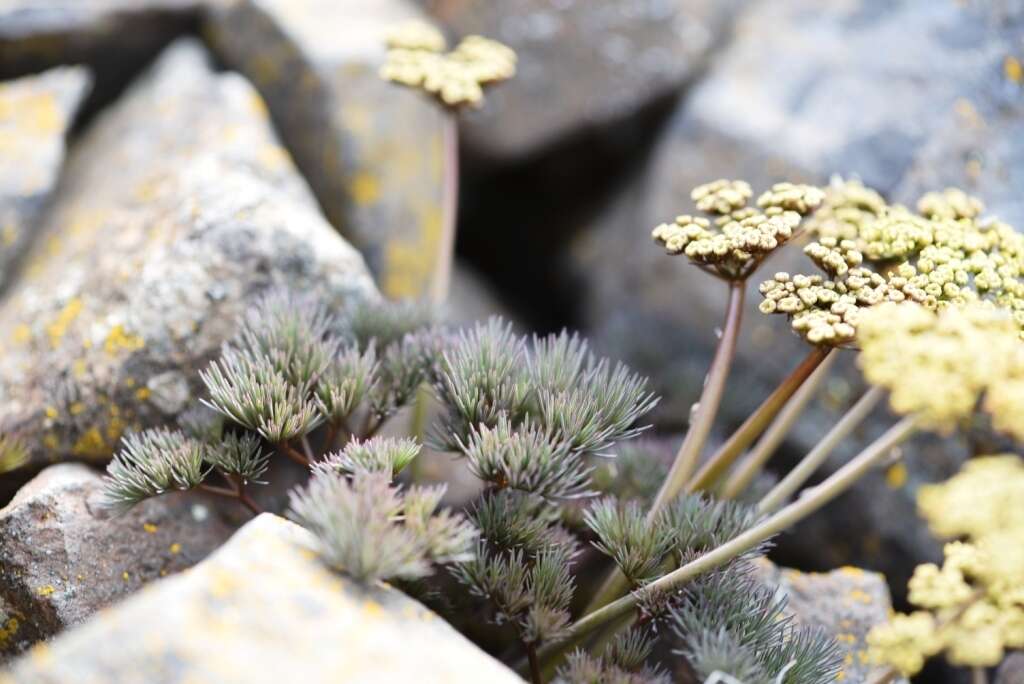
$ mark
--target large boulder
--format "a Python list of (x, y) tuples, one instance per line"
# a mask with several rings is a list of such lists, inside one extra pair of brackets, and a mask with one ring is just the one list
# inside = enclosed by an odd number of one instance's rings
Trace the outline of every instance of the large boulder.
[(80, 104), (90, 88), (92, 79), (88, 70), (80, 67), (60, 67), (40, 74), (0, 83), (0, 153), (4, 162), (0, 165), (0, 289), (6, 284), (17, 261), (33, 237), (41, 214), (57, 184), (65, 155), (65, 139)]
[(224, 62), (247, 76), (265, 97), (279, 131), (334, 226), (363, 252), (385, 296), (412, 297), (423, 295), (443, 249), (441, 206), (444, 157), (443, 140), (444, 111), (417, 91), (384, 81), (377, 73), (386, 55), (385, 34), (393, 24), (423, 16), (419, 9), (404, 0), (233, 0), (210, 11), (205, 32)]
[(441, 0), (429, 3), (432, 11), (457, 37), (477, 33), (500, 40), (516, 50), (519, 58), (516, 78), (489, 93), (486, 105), (479, 111), (467, 113), (462, 129), (466, 142), (476, 154), (506, 162), (527, 159), (564, 140), (597, 130), (607, 133), (626, 123), (659, 101), (676, 95), (704, 65), (707, 56), (716, 48), (730, 12), (741, 2), (733, 1), (688, 0), (684, 2), (618, 0), (602, 2), (551, 0)]
[(171, 421), (187, 407), (199, 388), (198, 372), (235, 331), (239, 314), (267, 288), (285, 286), (316, 294), (332, 305), (378, 296), (361, 256), (338, 236), (320, 214), (312, 195), (274, 136), (262, 99), (238, 74), (213, 72), (202, 49), (191, 41), (172, 46), (142, 80), (91, 126), (71, 155), (60, 193), (26, 262), (24, 274), (0, 304), (0, 329), (8, 334), (0, 364), (0, 429), (8, 449), (15, 444), (30, 467), (71, 458), (96, 461), (107, 460), (123, 431)]
[(122, 516), (110, 518), (98, 504), (102, 485), (100, 475), (80, 464), (60, 464), (49, 467), (21, 489), (8, 505), (0, 510), (0, 625), (6, 624), (6, 632), (0, 638), (1, 660), (90, 617), (95, 612), (151, 581), (194, 565), (227, 539), (234, 528), (200, 497), (175, 494), (145, 501)]
[[(1003, 219), (1024, 216), (1024, 204), (1014, 163), (1021, 153), (1019, 141), (1000, 137), (1019, 128), (1023, 89), (1008, 76), (1003, 62), (1019, 48), (1020, 20), (992, 5), (869, 1), (826, 6), (811, 0), (754, 3), (734, 24), (732, 39), (673, 115), (646, 168), (566, 247), (563, 270), (580, 295), (579, 320), (598, 346), (650, 375), (664, 398), (655, 419), (664, 429), (682, 429), (701, 387), (724, 313), (725, 287), (679, 257), (669, 257), (649, 239), (652, 227), (692, 209), (689, 192), (693, 186), (719, 177), (748, 179), (759, 190), (781, 179), (825, 184), (833, 174), (855, 175), (896, 201), (911, 202), (925, 189), (938, 189), (973, 172), (978, 180), (969, 183)], [(918, 484), (952, 476), (967, 452), (959, 440), (916, 440), (904, 449), (906, 468), (873, 475), (780, 542), (786, 563), (818, 569), (848, 564), (885, 571), (899, 600), (915, 563), (939, 557), (940, 549), (916, 519), (914, 497)], [(731, 433), (808, 351), (781, 317), (766, 317), (758, 312), (757, 276), (748, 288), (742, 339), (720, 415), (720, 435)], [(783, 446), (773, 466), (782, 472), (805, 454), (864, 388), (846, 351), (821, 392)], [(835, 454), (825, 471), (834, 469), (893, 421), (881, 410)], [(790, 247), (768, 259), (759, 276), (770, 277), (773, 272), (814, 269), (798, 247)], [(976, 129), (966, 128), (957, 120), (972, 108), (977, 114)]]
[(65, 64), (88, 64), (97, 79), (96, 90), (102, 100), (114, 94), (148, 61), (177, 36), (194, 29), (200, 6), (220, 0), (7, 0), (0, 5), (0, 79), (18, 76)]
[(241, 529), (225, 546), (192, 570), (149, 586), (131, 598), (14, 663), (6, 675), (0, 674), (2, 684), (23, 681), (86, 684), (116, 681), (125, 684), (158, 684), (187, 681), (255, 684), (287, 681), (319, 683), (350, 681), (382, 684), (403, 681), (433, 683), (520, 682), (514, 673), (470, 643), (441, 618), (387, 584), (361, 586), (329, 570), (312, 550), (310, 533), (289, 522), (265, 513)]

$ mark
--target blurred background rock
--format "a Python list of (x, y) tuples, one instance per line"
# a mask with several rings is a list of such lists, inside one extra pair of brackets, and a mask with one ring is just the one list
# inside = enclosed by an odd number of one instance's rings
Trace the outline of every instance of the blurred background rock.
[[(267, 216), (298, 203), (305, 217), (316, 203), (342, 238), (326, 237), (316, 216), (286, 230), (270, 218), (250, 227), (269, 247), (302, 230), (321, 245), (316, 254), (259, 255), (261, 276), (228, 288), (205, 288), (211, 310), (234, 311), (265, 284), (299, 273), (314, 280), (329, 252), (358, 248), (384, 297), (420, 294), (434, 267), (440, 228), (440, 121), (433, 107), (375, 78), (384, 26), (407, 16), (432, 16), (452, 37), (479, 32), (513, 46), (520, 58), (517, 78), (492, 91), (483, 109), (462, 116), (458, 262), (450, 306), (457, 321), (507, 311), (524, 330), (580, 329), (598, 348), (649, 375), (665, 398), (653, 420), (664, 433), (682, 432), (711, 356), (726, 289), (680, 259), (668, 259), (649, 238), (651, 227), (689, 209), (689, 188), (717, 177), (746, 178), (757, 188), (785, 179), (824, 184), (834, 175), (858, 177), (893, 201), (913, 202), (924, 190), (956, 185), (983, 198), (989, 213), (1024, 229), (1024, 0), (340, 0), (8, 0), (0, 4), (0, 262), (5, 280), (0, 351), (9, 359), (34, 359), (42, 379), (9, 364), (0, 380), (0, 426), (30, 411), (37, 425), (24, 462), (0, 477), (0, 504), (47, 461), (76, 460), (77, 433), (66, 433), (38, 392), (75, 380), (77, 356), (55, 353), (51, 332), (85, 341), (110, 322), (93, 314), (129, 311), (132, 289), (102, 277), (81, 278), (85, 292), (72, 292), (56, 266), (41, 286), (23, 263), (60, 263), (55, 234), (102, 251), (109, 239), (117, 259), (140, 269), (168, 258), (153, 242), (116, 238), (188, 225), (184, 233), (162, 236), (174, 250), (210, 238), (208, 229), (229, 223), (226, 206), (206, 204), (203, 221), (185, 210), (198, 199), (193, 172), (215, 162), (274, 186), (287, 185), (289, 198), (261, 195)], [(919, 484), (948, 477), (969, 453), (989, 447), (982, 438), (915, 441), (902, 466), (868, 478), (827, 509), (780, 540), (775, 560), (805, 571), (850, 564), (885, 573), (899, 606), (913, 565), (940, 553), (915, 515), (913, 496)], [(253, 112), (218, 110), (214, 99), (199, 101), (212, 117), (253, 117), (259, 149), (225, 135), (179, 136), (149, 118), (191, 129), (190, 113), (133, 85), (169, 44), (185, 35), (206, 43), (187, 47), (195, 62), (240, 72), (253, 88)], [(805, 353), (784, 322), (759, 315), (752, 282), (740, 351), (717, 427), (727, 435)], [(111, 359), (98, 352), (85, 352), (122, 384), (131, 376), (132, 416), (157, 423), (177, 413), (151, 403), (157, 376), (193, 367), (221, 338), (218, 326), (201, 326)], [(794, 463), (860, 393), (852, 358), (845, 358), (773, 462), (778, 471)], [(86, 241), (56, 219), (71, 203), (96, 202), (88, 186), (113, 188), (100, 209), (113, 217)], [(160, 150), (181, 161), (178, 195), (153, 194), (153, 203), (127, 187), (128, 178), (169, 172)], [(829, 464), (833, 468), (891, 421), (881, 409)], [(360, 267), (346, 266), (331, 291), (371, 296)], [(130, 174), (111, 161), (135, 136), (152, 157), (135, 162)], [(801, 264), (800, 250), (786, 250), (764, 266), (764, 276)], [(75, 296), (97, 304), (81, 321), (59, 317)], [(216, 82), (203, 66), (170, 94)], [(49, 125), (24, 115), (24, 93), (31, 92)], [(207, 198), (231, 191), (224, 174), (212, 173)], [(86, 456), (101, 462), (113, 447), (104, 436)], [(27, 322), (18, 318), (24, 310), (54, 312)], [(87, 251), (78, 250), (71, 267), (91, 264)], [(62, 388), (69, 418), (78, 395)], [(258, 130), (263, 110), (274, 130)], [(152, 349), (174, 350), (151, 363)], [(73, 163), (59, 173), (66, 148)]]

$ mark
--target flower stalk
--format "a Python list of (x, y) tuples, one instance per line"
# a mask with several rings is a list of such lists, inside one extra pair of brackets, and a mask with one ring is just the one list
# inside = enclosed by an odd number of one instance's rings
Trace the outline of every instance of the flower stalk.
[(632, 612), (643, 595), (675, 590), (691, 579), (718, 567), (804, 519), (846, 491), (871, 469), (887, 456), (892, 448), (900, 444), (917, 430), (917, 418), (909, 415), (897, 423), (838, 471), (794, 502), (728, 542), (652, 582), (636, 592), (618, 599), (584, 616), (567, 628), (564, 639), (550, 644), (538, 654), (542, 664), (558, 658), (595, 630)]

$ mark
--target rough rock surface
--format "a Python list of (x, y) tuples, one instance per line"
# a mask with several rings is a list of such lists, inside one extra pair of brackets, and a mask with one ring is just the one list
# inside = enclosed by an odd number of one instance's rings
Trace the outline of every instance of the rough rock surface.
[(170, 421), (185, 407), (198, 388), (198, 372), (235, 328), (238, 316), (255, 297), (270, 287), (285, 285), (317, 294), (337, 306), (347, 299), (378, 296), (361, 256), (340, 238), (319, 213), (306, 185), (273, 135), (262, 99), (237, 74), (214, 74), (199, 46), (186, 41), (169, 49), (143, 80), (97, 120), (72, 153), (61, 189), (17, 284), (0, 305), (0, 330), (4, 331), (0, 364), (0, 412), (3, 434), (25, 450), (30, 467), (68, 458), (106, 460), (124, 430)]
[[(332, 223), (364, 254), (385, 296), (412, 297), (423, 295), (440, 253), (442, 226), (440, 209), (443, 165), (443, 113), (440, 107), (416, 91), (383, 81), (377, 74), (385, 55), (384, 34), (389, 27), (422, 13), (404, 0), (376, 0), (370, 4), (360, 0), (234, 0), (210, 15), (205, 31), (225, 63), (246, 75), (264, 96), (280, 132)], [(344, 37), (338, 34), (339, 27), (345, 27)]]
[(729, 11), (739, 4), (736, 0), (718, 1), (621, 0), (597, 3), (586, 0), (436, 0), (429, 3), (432, 13), (447, 25), (454, 36), (480, 34), (500, 40), (516, 50), (520, 58), (515, 79), (489, 91), (484, 109), (464, 115), (465, 142), (479, 155), (510, 161), (535, 155), (555, 141), (596, 128), (606, 128), (623, 122), (658, 100), (679, 93), (685, 83), (697, 73), (720, 37)]
[(0, 6), (0, 77), (16, 76), (63, 64), (89, 64), (97, 79), (97, 90), (105, 97), (113, 93), (136, 71), (172, 40), (193, 27), (200, 7), (221, 0), (5, 0)]
[(1024, 653), (1017, 652), (1009, 654), (999, 668), (998, 673), (995, 680), (995, 684), (1024, 684)]
[[(1008, 74), (1003, 62), (1019, 51), (1020, 19), (992, 4), (855, 2), (824, 7), (812, 0), (783, 0), (755, 3), (735, 21), (732, 40), (674, 114), (645, 171), (567, 248), (565, 270), (582, 296), (579, 309), (582, 326), (602, 348), (649, 374), (666, 397), (659, 407), (658, 423), (680, 430), (701, 387), (724, 311), (725, 288), (681, 258), (667, 256), (649, 239), (652, 227), (692, 208), (688, 193), (694, 185), (719, 177), (748, 179), (758, 190), (780, 179), (824, 183), (833, 174), (858, 175), (896, 201), (914, 201), (920, 192), (976, 175), (967, 186), (978, 191), (993, 212), (1008, 220), (1024, 216), (1018, 173), (1021, 143), (1008, 135), (1019, 127), (1024, 91)], [(918, 484), (952, 476), (965, 452), (962, 442), (948, 440), (907, 448), (907, 469), (876, 474), (782, 541), (785, 561), (822, 568), (850, 564), (884, 571), (899, 598), (914, 564), (938, 556), (939, 547), (915, 521), (914, 493)], [(757, 278), (748, 287), (742, 339), (721, 413), (721, 433), (732, 431), (808, 351), (782, 319), (757, 313)], [(851, 358), (845, 358), (776, 461), (781, 470), (806, 452), (862, 390)], [(769, 259), (760, 275), (814, 268), (798, 249), (787, 249)], [(835, 457), (832, 468), (892, 421), (882, 410)], [(959, 121), (973, 111), (977, 115), (974, 129)]]
[(3, 683), (19, 681), (92, 683), (109, 682), (156, 684), (187, 681), (235, 683), (318, 682), (519, 682), (512, 672), (475, 647), (440, 618), (400, 592), (385, 585), (362, 587), (327, 569), (310, 549), (311, 536), (293, 523), (264, 514), (240, 530), (224, 547), (190, 571), (151, 585), (128, 600), (14, 663)]
[(13, 267), (33, 236), (39, 217), (57, 183), (65, 154), (65, 137), (74, 119), (74, 115), (90, 87), (92, 78), (87, 69), (79, 67), (60, 67), (41, 74), (0, 83), (0, 227), (0, 289), (7, 283)]
[(787, 611), (798, 625), (820, 628), (835, 638), (843, 655), (842, 673), (838, 681), (853, 683), (868, 682), (874, 666), (868, 663), (865, 637), (872, 627), (887, 620), (892, 607), (889, 592), (883, 575), (852, 567), (845, 567), (826, 573), (806, 573), (786, 568), (781, 568), (766, 560), (758, 563), (758, 571), (765, 582), (778, 588), (778, 592), (787, 598)]
[(230, 536), (233, 528), (196, 496), (171, 495), (143, 502), (122, 516), (112, 518), (96, 505), (101, 491), (100, 475), (81, 464), (61, 464), (48, 467), (21, 490), (0, 514), (0, 660), (15, 653), (72, 625), (79, 624), (95, 612), (157, 578), (186, 569), (201, 560)]

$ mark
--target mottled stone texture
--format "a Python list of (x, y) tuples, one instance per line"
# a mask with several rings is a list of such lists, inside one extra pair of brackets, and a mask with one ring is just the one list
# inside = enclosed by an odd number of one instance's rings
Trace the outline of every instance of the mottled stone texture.
[(37, 75), (0, 83), (0, 289), (6, 284), (17, 261), (33, 237), (40, 216), (57, 184), (65, 154), (65, 137), (74, 119), (75, 113), (90, 88), (92, 77), (86, 68), (62, 67)]
[(420, 11), (401, 0), (236, 0), (209, 15), (205, 32), (225, 62), (248, 77), (265, 97), (279, 130), (332, 223), (363, 252), (385, 295), (398, 298), (423, 295), (440, 253), (442, 225), (440, 208), (443, 166), (443, 111), (433, 101), (410, 89), (381, 80), (377, 73), (385, 54), (384, 33), (390, 25), (420, 15)]
[(31, 466), (71, 458), (105, 461), (124, 430), (169, 421), (184, 409), (198, 388), (198, 372), (236, 328), (237, 317), (255, 297), (270, 287), (285, 285), (317, 294), (330, 304), (378, 296), (360, 255), (343, 241), (320, 215), (311, 194), (273, 134), (262, 99), (239, 75), (213, 73), (198, 45), (188, 42), (174, 45), (122, 100), (99, 118), (72, 152), (60, 193), (26, 262), (23, 276), (0, 305), (0, 422), (4, 435), (21, 440)]
[(28, 681), (39, 682), (154, 684), (189, 681), (249, 684), (289, 682), (436, 683), (519, 682), (512, 672), (473, 645), (440, 618), (400, 592), (383, 584), (365, 588), (327, 569), (310, 548), (312, 540), (307, 531), (266, 513), (244, 527), (220, 550), (190, 571), (151, 585), (133, 597), (13, 664), (7, 676), (0, 675), (0, 682)]
[(1024, 684), (1024, 653), (1016, 652), (1008, 655), (999, 668), (997, 676), (995, 680), (995, 684)]
[(741, 3), (734, 0), (618, 0), (595, 2), (588, 0), (437, 0), (429, 3), (431, 10), (455, 35), (480, 34), (503, 41), (518, 51), (519, 63), (515, 79), (488, 92), (485, 108), (465, 114), (463, 130), (466, 142), (477, 154), (509, 161), (529, 157), (563, 138), (620, 124), (659, 99), (679, 93), (686, 82), (696, 74), (719, 39), (728, 13)]
[[(698, 395), (724, 315), (726, 288), (679, 257), (668, 257), (649, 238), (653, 226), (692, 210), (691, 187), (719, 177), (748, 179), (757, 190), (782, 179), (826, 184), (832, 174), (857, 175), (895, 201), (913, 202), (921, 192), (966, 180), (999, 217), (1024, 222), (1024, 201), (1019, 174), (1021, 110), (1024, 90), (1005, 70), (1006, 57), (1019, 53), (1023, 19), (992, 4), (863, 1), (825, 6), (812, 0), (781, 0), (753, 4), (735, 20), (732, 39), (674, 113), (646, 168), (567, 246), (564, 270), (579, 298), (580, 324), (599, 347), (649, 374), (665, 397), (655, 418), (662, 427), (681, 430)], [(914, 495), (919, 484), (952, 476), (966, 451), (963, 441), (916, 439), (904, 450), (906, 469), (874, 474), (780, 542), (785, 562), (821, 569), (848, 564), (884, 571), (899, 598), (915, 563), (941, 555), (939, 546), (916, 521)], [(779, 270), (816, 272), (798, 248), (790, 247), (768, 260), (748, 288), (741, 343), (719, 418), (720, 438), (732, 431), (808, 351), (781, 316), (767, 317), (757, 312), (757, 282)], [(820, 394), (771, 467), (784, 472), (820, 438), (863, 388), (850, 353), (845, 353)], [(893, 421), (882, 409), (835, 454), (826, 472), (836, 467)]]
[(221, 0), (5, 0), (0, 6), (0, 78), (8, 78), (66, 64), (88, 64), (96, 77), (96, 91), (102, 101), (112, 95), (141, 67), (177, 36), (194, 28), (200, 6), (216, 3)]
[(889, 592), (883, 575), (853, 567), (845, 567), (826, 573), (806, 573), (776, 566), (768, 560), (758, 562), (758, 572), (765, 582), (777, 588), (779, 593), (787, 599), (787, 612), (797, 625), (819, 628), (835, 638), (843, 655), (842, 673), (837, 681), (847, 682), (851, 684), (868, 682), (875, 667), (867, 662), (867, 648), (865, 637), (872, 627), (886, 621), (892, 608)]
[(124, 515), (111, 518), (98, 504), (102, 484), (100, 476), (81, 464), (61, 464), (47, 468), (21, 490), (0, 514), (0, 630), (0, 660), (81, 622), (100, 609), (139, 589), (143, 584), (194, 565), (225, 541), (234, 529), (217, 512), (196, 496), (170, 495), (143, 502)]

